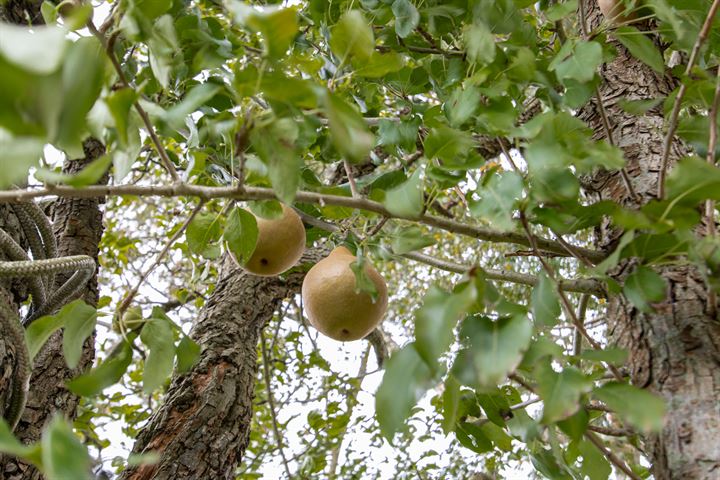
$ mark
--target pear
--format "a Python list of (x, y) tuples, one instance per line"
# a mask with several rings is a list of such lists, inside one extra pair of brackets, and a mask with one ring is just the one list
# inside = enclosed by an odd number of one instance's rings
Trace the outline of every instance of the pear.
[(311, 324), (324, 335), (339, 341), (351, 341), (364, 338), (380, 323), (387, 309), (387, 286), (381, 275), (371, 265), (365, 265), (365, 272), (377, 289), (378, 295), (374, 302), (369, 293), (356, 291), (356, 277), (350, 266), (357, 259), (346, 247), (337, 247), (325, 258), (312, 267), (306, 275), (302, 287), (302, 294), (304, 309)]
[(610, 24), (616, 25), (614, 24), (624, 23), (636, 18), (635, 12), (625, 15), (624, 13), (626, 9), (621, 0), (598, 0), (598, 5), (601, 11)]
[(288, 270), (296, 264), (304, 252), (306, 240), (306, 233), (302, 220), (294, 210), (286, 205), (282, 205), (282, 216), (275, 219), (267, 219), (256, 216), (258, 231), (258, 236), (255, 250), (243, 267), (248, 272), (261, 276), (276, 276)]

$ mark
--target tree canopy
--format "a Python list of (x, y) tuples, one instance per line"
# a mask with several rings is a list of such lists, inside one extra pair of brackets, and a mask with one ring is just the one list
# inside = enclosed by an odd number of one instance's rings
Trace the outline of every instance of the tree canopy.
[[(99, 265), (101, 299), (96, 308), (76, 299), (25, 330), (30, 354), (36, 355), (53, 332), (64, 329), (63, 352), (69, 368), (76, 368), (85, 342), (98, 327), (100, 358), (91, 371), (77, 372), (66, 387), (83, 401), (74, 423), (55, 417), (38, 443), (23, 446), (4, 423), (0, 429), (0, 450), (38, 466), (48, 479), (87, 478), (91, 469), (117, 470), (158, 461), (153, 449), (127, 457), (133, 439), (163, 402), (170, 384), (190, 372), (207, 346), (190, 330), (229, 269), (228, 252), (242, 264), (257, 247), (257, 217), (278, 218), (282, 203), (296, 208), (306, 225), (308, 251), (327, 254), (328, 245), (346, 245), (356, 254), (356, 288), (373, 294), (374, 286), (361, 267), (367, 261), (385, 275), (390, 297), (386, 319), (370, 343), (335, 344), (308, 327), (293, 279), (254, 349), (259, 356), (249, 442), (235, 473), (240, 480), (271, 473), (294, 478), (467, 478), (484, 473), (499, 479), (521, 474), (556, 479), (648, 478), (655, 455), (644, 444), (662, 433), (673, 407), (668, 396), (627, 362), (637, 353), (633, 343), (614, 342), (613, 317), (638, 315), (648, 321), (683, 301), (674, 295), (672, 268), (696, 271), (705, 313), (715, 319), (720, 288), (720, 244), (715, 225), (715, 201), (720, 200), (717, 135), (720, 37), (714, 18), (718, 0), (620, 0), (622, 16), (604, 17), (593, 0), (368, 0), (300, 1), (124, 0), (99, 4), (43, 1), (38, 16), (0, 25), (0, 203), (58, 198), (107, 198)], [(654, 88), (605, 90), (607, 85), (633, 85), (637, 79), (615, 77), (607, 66), (621, 61)], [(85, 157), (90, 136), (107, 149), (78, 172), (63, 170), (63, 160)], [(633, 139), (627, 132), (642, 122), (653, 142)], [(311, 264), (303, 260), (281, 280), (307, 271)]]

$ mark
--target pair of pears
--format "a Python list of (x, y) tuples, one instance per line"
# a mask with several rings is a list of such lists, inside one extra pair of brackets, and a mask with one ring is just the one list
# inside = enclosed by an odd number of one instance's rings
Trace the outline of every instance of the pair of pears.
[[(356, 276), (349, 266), (357, 259), (347, 248), (341, 246), (336, 248), (325, 258), (312, 267), (305, 276), (302, 286), (302, 297), (305, 311), (310, 322), (317, 330), (329, 337), (339, 341), (350, 341), (364, 338), (381, 322), (387, 307), (387, 286), (381, 275), (370, 265), (365, 265), (365, 273), (375, 285), (378, 295), (375, 302), (368, 293), (356, 291)], [(288, 270), (298, 262), (305, 249), (305, 229), (301, 219), (293, 209), (283, 205), (281, 218), (267, 219), (256, 216), (258, 231), (258, 238), (255, 250), (244, 266), (245, 270), (256, 275), (265, 276), (275, 276)]]

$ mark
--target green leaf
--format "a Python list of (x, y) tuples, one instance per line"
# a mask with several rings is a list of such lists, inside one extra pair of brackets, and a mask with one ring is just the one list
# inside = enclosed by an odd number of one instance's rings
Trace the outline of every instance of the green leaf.
[(443, 108), (450, 123), (453, 127), (457, 127), (471, 119), (481, 102), (481, 95), (479, 89), (471, 86), (464, 89), (460, 88), (454, 90), (449, 99), (444, 103)]
[(658, 106), (663, 100), (663, 98), (643, 99), (629, 99), (623, 98), (617, 103), (624, 111), (633, 115), (642, 115), (646, 113), (650, 110)]
[(322, 98), (329, 124), (330, 131), (335, 148), (350, 161), (357, 162), (364, 160), (375, 143), (374, 137), (368, 128), (362, 116), (350, 105), (337, 95), (327, 92)]
[(707, 199), (720, 200), (720, 169), (697, 157), (690, 157), (680, 160), (668, 175), (666, 183), (666, 195), (668, 199), (678, 203), (695, 206), (702, 201)]
[(513, 218), (516, 203), (522, 196), (524, 186), (522, 177), (514, 172), (505, 172), (485, 175), (486, 181), (475, 190), (475, 194), (479, 196), (479, 200), (473, 200), (470, 205), (470, 210), (473, 216), (486, 220), (497, 229), (504, 231), (512, 231), (515, 227), (515, 222)]
[(603, 63), (602, 48), (599, 43), (592, 41), (579, 41), (574, 43), (570, 40), (560, 51), (550, 65), (548, 70), (555, 71), (558, 79), (573, 79), (583, 83), (589, 82), (594, 78), (597, 68)]
[(624, 26), (616, 29), (615, 33), (615, 37), (629, 50), (632, 55), (646, 64), (660, 74), (664, 73), (665, 67), (664, 60), (660, 52), (651, 39), (637, 29), (631, 26)]
[(591, 480), (607, 480), (612, 472), (612, 467), (603, 454), (595, 445), (586, 440), (579, 443), (579, 451), (583, 458), (580, 472)]
[(186, 233), (186, 237), (189, 248), (191, 252), (209, 259), (217, 258), (219, 254), (219, 249), (216, 243), (220, 238), (222, 233), (221, 228), (220, 218), (217, 214), (209, 213), (199, 213), (188, 226)]
[(185, 124), (186, 117), (193, 113), (210, 100), (221, 90), (222, 86), (211, 83), (204, 83), (195, 86), (189, 91), (181, 101), (173, 106), (165, 112), (165, 120), (175, 129), (181, 129)]
[(624, 420), (643, 433), (658, 432), (663, 428), (667, 407), (663, 399), (649, 392), (630, 385), (616, 382), (610, 382), (595, 390), (593, 396), (606, 404)]
[(473, 147), (474, 143), (472, 137), (468, 132), (459, 130), (444, 126), (440, 126), (432, 129), (424, 141), (424, 145), (425, 155), (430, 159), (437, 158), (449, 162), (455, 162), (458, 157), (466, 155), (468, 151)]
[(404, 218), (418, 218), (422, 213), (424, 209), (423, 182), (421, 177), (422, 173), (422, 168), (417, 168), (411, 177), (400, 185), (387, 191), (385, 197), (383, 204), (393, 216)]
[(607, 347), (601, 350), (590, 349), (582, 351), (579, 357), (586, 360), (597, 362), (605, 362), (614, 364), (618, 366), (624, 365), (627, 359), (628, 355), (626, 350), (618, 348)]
[(568, 1), (553, 3), (551, 7), (547, 9), (546, 14), (547, 18), (552, 22), (560, 20), (577, 11), (578, 4), (578, 0), (570, 0)]
[(444, 383), (444, 387), (442, 397), (442, 405), (443, 417), (442, 424), (443, 432), (446, 434), (454, 430), (457, 417), (460, 398), (460, 384), (452, 375), (448, 375)]
[(392, 52), (382, 53), (375, 51), (367, 62), (355, 66), (354, 71), (355, 75), (370, 78), (379, 78), (391, 73), (396, 72), (402, 69), (405, 63), (403, 57), (396, 52)]
[(267, 167), (274, 192), (281, 201), (289, 204), (293, 202), (299, 185), (300, 173), (304, 163), (298, 151), (296, 144), (299, 132), (297, 123), (289, 118), (280, 118), (261, 128), (255, 128), (251, 133), (251, 139), (253, 146)]
[(469, 316), (463, 323), (460, 332), (460, 337), (465, 339), (464, 347), (460, 350), (452, 368), (453, 374), (464, 384), (477, 387), (481, 389), (488, 389), (494, 387), (504, 380), (518, 365), (522, 359), (523, 354), (529, 347), (533, 331), (532, 325), (525, 315), (517, 315), (496, 320), (480, 315)]
[(173, 19), (170, 15), (163, 15), (157, 19), (151, 31), (151, 36), (147, 43), (149, 48), (149, 59), (152, 72), (159, 83), (165, 88), (170, 87), (170, 75), (175, 63), (175, 55), (179, 50), (178, 39), (175, 31)]
[(255, 249), (258, 235), (258, 230), (256, 218), (249, 212), (243, 209), (236, 207), (231, 211), (227, 221), (223, 235), (224, 239), (227, 243), (228, 248), (238, 262), (242, 265), (251, 257)]
[(102, 89), (104, 78), (104, 71), (106, 56), (102, 46), (95, 37), (82, 37), (69, 48), (63, 65), (62, 80), (62, 108), (58, 122), (57, 143), (60, 147), (66, 150), (73, 148), (76, 150), (69, 152), (72, 156), (83, 157), (83, 151), (81, 142), (86, 132), (86, 116), (95, 103)]
[(60, 310), (56, 316), (60, 317), (64, 326), (63, 341), (63, 352), (68, 367), (72, 369), (76, 368), (82, 355), (83, 346), (87, 338), (91, 336), (95, 328), (97, 317), (97, 310), (82, 300), (78, 299), (66, 305)]
[(666, 284), (664, 279), (658, 274), (650, 268), (642, 266), (638, 266), (634, 272), (626, 278), (623, 288), (623, 292), (626, 298), (641, 311), (648, 312), (654, 311), (650, 304), (662, 301), (665, 297), (666, 293)]
[(132, 3), (147, 19), (152, 20), (167, 12), (172, 7), (172, 0), (132, 0)]
[(298, 33), (298, 25), (297, 12), (294, 7), (287, 8), (275, 7), (266, 7), (258, 8), (236, 0), (226, 0), (225, 4), (237, 23), (261, 34), (263, 39), (266, 55), (273, 59), (278, 59), (285, 55)]
[(411, 343), (393, 354), (388, 361), (385, 370), (382, 381), (376, 393), (376, 414), (382, 435), (390, 440), (396, 432), (400, 431), (416, 403), (430, 386), (431, 372), (414, 347)]
[(189, 371), (195, 364), (199, 358), (201, 353), (201, 347), (197, 343), (187, 336), (183, 336), (176, 349), (177, 365), (177, 369), (179, 373), (184, 373)]
[[(105, 99), (106, 103), (114, 121), (120, 143), (126, 147), (128, 144), (128, 118), (134, 102), (138, 100), (139, 96), (135, 90), (130, 88), (120, 88), (110, 93)], [(116, 178), (116, 180), (122, 180), (123, 174), (121, 178)], [(126, 174), (128, 172), (121, 172)]]
[(145, 365), (143, 373), (143, 390), (147, 393), (151, 393), (165, 382), (172, 372), (175, 353), (174, 334), (172, 325), (164, 318), (150, 318), (145, 324), (140, 333), (140, 340), (148, 347), (149, 352), (145, 361)]
[(450, 346), (454, 338), (454, 330), (458, 321), (474, 303), (476, 298), (476, 290), (472, 284), (462, 285), (457, 292), (449, 293), (433, 285), (425, 296), (421, 307), (415, 313), (415, 349), (434, 373), (437, 371), (439, 358)]
[(470, 422), (461, 422), (457, 424), (455, 432), (458, 442), (463, 446), (478, 454), (489, 452), (493, 450), (493, 445), (491, 441), (486, 435), (481, 427)]
[(6, 137), (0, 134), (0, 151), (3, 157), (3, 164), (0, 170), (0, 188), (7, 188), (17, 183), (23, 183), (27, 180), (28, 174), (30, 168), (37, 165), (43, 154), (44, 142), (39, 139), (30, 137)]
[(111, 353), (108, 358), (103, 361), (96, 367), (89, 372), (69, 381), (67, 385), (69, 390), (78, 395), (89, 397), (99, 394), (106, 388), (115, 384), (123, 375), (132, 361), (132, 349), (131, 344), (138, 335), (131, 331), (127, 336), (127, 340), (123, 340)]
[(553, 423), (567, 418), (578, 412), (580, 397), (592, 389), (592, 382), (580, 371), (569, 366), (560, 372), (555, 372), (549, 362), (542, 362), (535, 368), (535, 375), (538, 385), (538, 393), (543, 402), (543, 413), (542, 422), (546, 424)]
[(507, 452), (512, 451), (512, 439), (502, 428), (491, 422), (486, 422), (481, 427), (481, 429), (486, 438), (492, 441), (495, 446), (502, 451)]
[(40, 450), (37, 445), (33, 446), (24, 445), (13, 434), (4, 418), (0, 418), (0, 452), (25, 459), (37, 465), (41, 465)]
[(404, 38), (408, 36), (417, 26), (421, 17), (414, 5), (408, 0), (395, 0), (392, 5), (392, 11), (395, 16), (395, 31), (399, 37)]
[(393, 234), (392, 251), (397, 255), (402, 255), (406, 253), (421, 249), (431, 245), (435, 244), (435, 240), (430, 236), (423, 233), (422, 229), (417, 226), (411, 226), (400, 229)]
[(42, 347), (47, 341), (51, 335), (64, 326), (65, 318), (59, 315), (51, 315), (42, 317), (32, 322), (26, 330), (25, 335), (30, 356), (31, 360), (38, 354)]
[(468, 58), (473, 64), (487, 64), (494, 61), (496, 54), (496, 49), (494, 36), (486, 24), (481, 22), (477, 22), (466, 27), (463, 33), (463, 40)]
[(41, 441), (42, 449), (42, 462), (45, 475), (49, 480), (88, 479), (94, 478), (91, 474), (91, 460), (86, 448), (72, 430), (70, 425), (59, 415), (54, 417), (50, 424), (43, 433)]
[(543, 272), (539, 276), (537, 285), (533, 288), (531, 301), (533, 318), (538, 325), (549, 327), (554, 327), (558, 323), (561, 312), (559, 301), (552, 282)]
[(570, 439), (576, 442), (582, 440), (583, 437), (587, 429), (589, 422), (589, 416), (587, 412), (584, 408), (580, 408), (574, 415), (558, 422), (558, 426), (563, 432), (567, 434)]
[(345, 13), (331, 30), (330, 46), (334, 54), (343, 62), (350, 60), (361, 62), (369, 61), (374, 51), (375, 43), (374, 35), (371, 27), (367, 22), (359, 10), (352, 10)]
[(248, 203), (249, 208), (252, 213), (257, 216), (269, 220), (278, 219), (283, 216), (283, 212), (282, 205), (277, 200), (268, 200), (264, 201), (256, 201)]
[(107, 172), (113, 160), (110, 155), (104, 155), (94, 160), (88, 164), (81, 170), (74, 174), (69, 174), (58, 171), (53, 171), (45, 169), (40, 169), (35, 173), (35, 177), (40, 181), (51, 184), (66, 184), (76, 188), (97, 184), (100, 180)]
[(65, 37), (64, 29), (54, 26), (33, 26), (32, 30), (25, 27), (14, 26), (7, 23), (0, 23), (0, 56), (28, 72), (44, 75), (57, 71), (61, 65), (67, 48), (70, 44)]

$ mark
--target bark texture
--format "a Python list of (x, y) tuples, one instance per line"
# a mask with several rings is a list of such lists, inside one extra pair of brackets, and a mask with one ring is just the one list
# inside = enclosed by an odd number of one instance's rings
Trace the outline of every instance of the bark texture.
[[(34, 361), (28, 402), (22, 418), (16, 430), (16, 436), (25, 443), (33, 443), (40, 439), (43, 428), (54, 415), (59, 413), (70, 419), (75, 418), (79, 398), (65, 388), (66, 382), (91, 366), (95, 355), (94, 345), (95, 339), (94, 333), (85, 343), (81, 360), (75, 369), (68, 369), (62, 351), (62, 332), (58, 332), (49, 339)], [(60, 198), (53, 204), (54, 216), (53, 227), (58, 244), (58, 256), (87, 255), (98, 261), (99, 245), (103, 231), (101, 204), (104, 199), (84, 199)], [(76, 173), (105, 152), (104, 146), (97, 140), (91, 138), (84, 142), (85, 157), (81, 159), (67, 160), (63, 168), (66, 173)], [(1, 469), (7, 479), (36, 479), (41, 477), (39, 471), (32, 466), (16, 459), (6, 459)], [(90, 305), (96, 306), (99, 297), (97, 275), (94, 275), (81, 293), (81, 298)], [(62, 285), (71, 274), (58, 274), (55, 286)], [(100, 181), (107, 182), (107, 176)]]
[[(301, 267), (283, 277), (256, 277), (233, 266), (219, 281), (216, 289), (199, 315), (190, 335), (203, 349), (200, 359), (188, 373), (174, 376), (162, 406), (156, 411), (139, 434), (133, 449), (134, 453), (156, 452), (160, 457), (159, 463), (127, 469), (121, 476), (122, 480), (230, 479), (235, 478), (235, 472), (248, 445), (255, 383), (257, 371), (257, 347), (261, 331), (284, 299), (299, 292), (306, 271)], [(328, 252), (314, 249), (306, 252), (300, 264), (318, 262)]]
[(40, 7), (44, 0), (8, 0), (5, 2), (0, 2), (0, 20), (21, 25), (34, 25), (43, 24), (44, 21), (40, 12)]
[[(656, 480), (683, 479), (707, 480), (720, 478), (720, 338), (720, 323), (706, 313), (707, 288), (698, 272), (690, 266), (667, 266), (658, 271), (668, 283), (666, 300), (655, 306), (655, 312), (649, 315), (640, 312), (621, 296), (613, 297), (608, 304), (609, 340), (628, 350), (631, 375), (634, 384), (659, 394), (667, 401), (668, 413), (665, 426), (660, 434), (646, 438), (646, 450), (653, 463), (653, 473)], [(603, 67), (604, 82), (601, 91), (615, 141), (624, 151), (635, 190), (645, 203), (655, 196), (662, 152), (665, 121), (661, 105), (640, 116), (632, 116), (617, 106), (620, 99), (649, 99), (667, 96), (675, 86), (674, 78), (659, 75), (631, 55), (615, 41), (618, 57)], [(600, 172), (584, 187), (591, 196), (638, 206), (629, 197), (619, 175)], [(597, 105), (594, 100), (579, 114), (601, 137), (605, 137)], [(599, 232), (598, 241), (603, 248), (613, 245), (620, 233), (604, 227)], [(592, 28), (599, 24), (600, 16), (594, 0), (584, 0)], [(611, 273), (621, 282), (632, 271), (633, 263), (629, 260)], [(671, 153), (672, 161), (689, 152), (684, 144), (676, 138)]]

